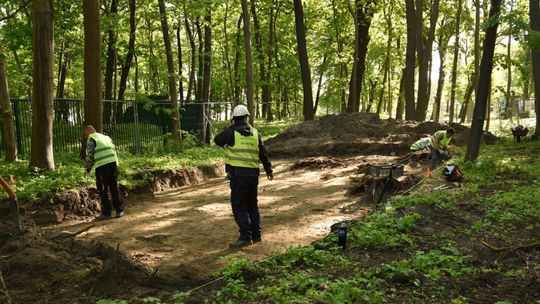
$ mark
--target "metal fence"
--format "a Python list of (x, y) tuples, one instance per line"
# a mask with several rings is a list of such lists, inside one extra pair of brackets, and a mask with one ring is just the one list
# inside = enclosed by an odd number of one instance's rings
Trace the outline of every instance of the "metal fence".
[[(171, 105), (169, 100), (158, 100), (151, 102), (144, 102), (129, 100), (123, 101), (104, 101), (104, 118), (103, 131), (111, 137), (119, 149), (134, 152), (141, 152), (151, 148), (157, 148), (166, 145), (171, 128), (171, 119), (170, 115)], [(83, 123), (84, 125), (84, 100), (76, 99), (54, 99), (53, 147), (55, 151), (77, 151), (81, 149)], [(30, 154), (32, 115), (31, 99), (11, 99), (17, 143), (18, 153), (23, 158)], [(203, 140), (208, 122), (204, 114), (202, 110), (210, 108), (202, 103), (186, 103), (181, 105), (181, 121), (182, 129), (194, 134)], [(0, 145), (0, 154), (3, 154), (3, 145)]]

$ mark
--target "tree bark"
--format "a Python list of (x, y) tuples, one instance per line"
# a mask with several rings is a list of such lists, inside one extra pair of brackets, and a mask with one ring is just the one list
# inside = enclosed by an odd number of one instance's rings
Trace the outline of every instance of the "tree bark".
[[(374, 12), (373, 7), (374, 2), (371, 0), (364, 1), (356, 0), (355, 7), (351, 12), (354, 19), (355, 31), (355, 54), (353, 66), (354, 71), (351, 74), (348, 112), (358, 112), (360, 109), (360, 98), (362, 90), (362, 83), (364, 75), (366, 63), (367, 49), (370, 40), (369, 31), (371, 24), (371, 20)], [(349, 5), (349, 0), (347, 0)], [(351, 10), (350, 4), (349, 8)]]
[[(533, 136), (537, 140), (540, 136), (540, 128), (537, 126), (540, 126), (540, 61), (540, 50), (535, 48), (531, 48), (532, 64), (532, 68), (534, 83), (535, 103), (536, 121), (536, 125), (535, 132)], [(538, 34), (540, 31), (540, 9), (539, 0), (529, 0), (529, 5), (530, 9), (529, 14), (530, 24), (531, 30)]]
[(178, 68), (178, 75), (179, 79), (178, 82), (179, 94), (179, 98), (180, 104), (182, 104), (184, 99), (183, 78), (183, 57), (181, 39), (181, 28), (179, 24), (176, 29), (177, 46)]
[(417, 41), (416, 39), (415, 24), (415, 5), (414, 0), (406, 0), (406, 12), (407, 34), (407, 42), (405, 64), (404, 75), (402, 81), (404, 81), (405, 112), (405, 119), (412, 120), (416, 118), (415, 87), (415, 69)]
[(243, 23), (244, 27), (244, 40), (246, 67), (246, 91), (247, 107), (250, 114), (250, 124), (254, 125), (253, 124), (254, 115), (254, 94), (253, 71), (253, 66), (251, 44), (251, 39), (250, 18), (247, 0), (242, 0)]
[(99, 6), (99, 0), (83, 0), (84, 22), (84, 83), (85, 105), (85, 125), (92, 125), (98, 132), (102, 132), (103, 110), (101, 76), (101, 38), (100, 29)]
[(211, 72), (212, 45), (211, 16), (211, 9), (209, 6), (206, 11), (205, 19), (204, 34), (204, 53), (203, 60), (204, 58), (203, 71), (203, 82), (202, 93), (203, 109), (202, 113), (203, 115), (202, 119), (203, 123), (202, 128), (203, 134), (202, 138), (203, 142), (210, 143), (209, 139), (207, 136), (207, 127), (206, 118), (210, 114), (206, 112), (210, 109), (206, 104), (210, 102)]
[(449, 122), (452, 123), (454, 122), (455, 105), (455, 101), (457, 74), (457, 69), (459, 53), (460, 25), (460, 20), (462, 9), (462, 0), (457, 0), (458, 4), (456, 16), (455, 38), (454, 47), (453, 62), (451, 78), (451, 93), (450, 97), (449, 118)]
[[(196, 53), (197, 55), (195, 41), (193, 35), (187, 16), (188, 15), (184, 15), (184, 20), (186, 32), (188, 36), (191, 50), (191, 61), (189, 74), (188, 87), (186, 96), (186, 100), (189, 102), (192, 98), (192, 94), (195, 84), (196, 59)], [(184, 5), (184, 11), (186, 10)]]
[(416, 0), (417, 5), (416, 8), (416, 44), (418, 56), (418, 79), (418, 96), (415, 119), (423, 122), (426, 119), (429, 102), (429, 82), (430, 63), (432, 59), (432, 47), (435, 35), (435, 29), (439, 12), (439, 0), (433, 0), (432, 2), (430, 18), (430, 27), (427, 37), (424, 37), (423, 30), (423, 0)]
[(17, 160), (17, 143), (15, 135), (15, 131), (12, 112), (11, 104), (9, 96), (8, 84), (2, 44), (0, 39), (0, 111), (1, 127), (4, 151), (5, 151), (5, 161), (10, 163)]
[(171, 102), (171, 109), (172, 137), (174, 141), (180, 143), (182, 140), (179, 112), (177, 93), (175, 76), (174, 63), (169, 33), (169, 28), (165, 9), (164, 0), (158, 0), (159, 9), (160, 13), (160, 17), (164, 43), (166, 52), (167, 63), (168, 77), (168, 83), (169, 91)]
[[(127, 81), (130, 70), (133, 60), (135, 52), (136, 28), (136, 21), (135, 17), (136, 11), (136, 0), (130, 0), (129, 3), (130, 16), (129, 20), (130, 26), (130, 31), (128, 45), (128, 50), (124, 62), (121, 73), (118, 96), (118, 100), (121, 101), (125, 99), (125, 93), (127, 86)], [(117, 111), (117, 118), (119, 118), (118, 113), (118, 108)]]
[[(104, 108), (104, 121), (107, 123), (112, 123), (112, 113), (113, 105), (110, 101), (114, 100), (113, 91), (113, 78), (116, 68), (116, 64), (117, 60), (116, 57), (117, 53), (116, 48), (116, 33), (114, 27), (110, 27), (108, 31), (107, 46), (107, 59), (105, 68), (104, 91), (104, 97), (105, 101)], [(110, 8), (107, 15), (110, 17), (117, 14), (118, 10), (118, 0), (112, 0)]]
[(54, 117), (53, 100), (54, 81), (53, 77), (54, 61), (54, 4), (53, 0), (34, 0), (32, 6), (32, 37), (33, 71), (32, 110), (32, 125), (31, 148), (30, 166), (48, 170), (54, 170), (55, 166), (53, 152), (53, 121)]
[(483, 128), (490, 89), (491, 75), (493, 67), (493, 61), (496, 38), (497, 36), (498, 18), (500, 14), (501, 2), (503, 0), (492, 0), (489, 17), (491, 22), (488, 23), (489, 25), (486, 30), (485, 38), (483, 48), (483, 54), (481, 62), (479, 83), (476, 94), (476, 99), (474, 112), (471, 129), (471, 134), (465, 157), (465, 161), (473, 161), (478, 158), (482, 136)]
[(311, 75), (307, 50), (306, 37), (306, 31), (304, 21), (304, 14), (302, 2), (301, 0), (294, 0), (295, 25), (297, 42), (299, 60), (300, 64), (302, 82), (303, 86), (303, 116), (306, 121), (314, 119), (313, 106), (313, 99)]

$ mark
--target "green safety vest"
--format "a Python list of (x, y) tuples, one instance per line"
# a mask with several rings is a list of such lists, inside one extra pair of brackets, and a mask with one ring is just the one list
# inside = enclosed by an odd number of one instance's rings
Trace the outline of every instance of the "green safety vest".
[(116, 152), (115, 147), (110, 137), (96, 132), (89, 135), (89, 139), (95, 139), (96, 145), (94, 151), (94, 161), (93, 168), (96, 168), (114, 162), (118, 163), (118, 160)]
[(434, 142), (435, 143), (437, 140), (439, 144), (441, 149), (444, 150), (446, 149), (452, 138), (453, 137), (448, 137), (447, 134), (446, 130), (442, 130), (434, 133), (431, 138), (431, 142), (430, 145), (435, 148)]
[(427, 145), (423, 143), (423, 139), (420, 139), (411, 145), (410, 150), (416, 151), (424, 149)]
[(227, 164), (235, 167), (254, 168), (259, 168), (259, 136), (257, 130), (254, 128), (252, 128), (253, 134), (252, 136), (245, 136), (241, 135), (238, 131), (234, 131), (234, 147), (225, 146), (226, 150), (224, 161), (226, 165)]

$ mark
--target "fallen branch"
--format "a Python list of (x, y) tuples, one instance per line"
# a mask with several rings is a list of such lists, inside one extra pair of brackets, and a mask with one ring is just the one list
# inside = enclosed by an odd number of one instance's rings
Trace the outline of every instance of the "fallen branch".
[(530, 244), (513, 247), (512, 246), (504, 247), (497, 247), (490, 244), (484, 241), (481, 241), (482, 244), (487, 247), (495, 251), (499, 251), (497, 252), (509, 250), (511, 251), (528, 249), (540, 246), (540, 242), (535, 242)]
[(0, 295), (0, 299), (2, 303), (10, 304), (12, 303), (6, 286), (3, 278), (1, 270), (0, 273), (0, 288), (1, 286)]
[(52, 240), (60, 238), (65, 238), (74, 237), (85, 232), (86, 232), (96, 226), (95, 224), (86, 227), (80, 230), (75, 232), (63, 231), (56, 235), (50, 238)]

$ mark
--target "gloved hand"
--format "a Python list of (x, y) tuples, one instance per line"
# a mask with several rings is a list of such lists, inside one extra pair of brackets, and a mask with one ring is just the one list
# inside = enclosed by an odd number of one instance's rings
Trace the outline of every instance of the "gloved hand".
[(268, 179), (271, 180), (273, 180), (273, 172), (267, 172), (266, 174)]

